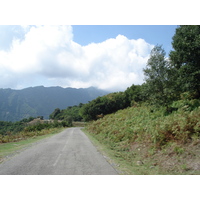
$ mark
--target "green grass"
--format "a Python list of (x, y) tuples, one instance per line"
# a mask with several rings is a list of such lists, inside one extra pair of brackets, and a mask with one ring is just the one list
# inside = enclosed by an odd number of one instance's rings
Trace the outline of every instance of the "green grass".
[[(4, 143), (0, 144), (0, 164), (3, 161), (6, 156), (9, 156), (16, 153), (22, 149), (25, 148), (33, 143), (43, 139), (51, 136), (57, 133), (58, 133), (64, 129), (62, 128), (52, 128), (54, 129), (46, 130), (46, 134), (41, 135), (37, 136), (35, 136), (22, 140), (15, 142)], [(43, 132), (45, 133), (45, 129)]]
[(122, 168), (121, 170), (126, 174), (200, 174), (200, 155), (199, 157), (200, 142), (199, 138), (200, 134), (200, 107), (192, 111), (181, 109), (167, 116), (164, 109), (153, 109), (150, 107), (144, 105), (139, 107), (131, 107), (106, 116), (102, 119), (97, 120), (87, 124), (86, 129), (90, 136), (94, 138), (106, 149), (109, 154)]

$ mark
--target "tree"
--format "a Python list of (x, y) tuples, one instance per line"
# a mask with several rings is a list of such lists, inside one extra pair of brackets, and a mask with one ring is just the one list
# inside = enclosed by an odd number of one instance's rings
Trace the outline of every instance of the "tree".
[(170, 52), (170, 59), (173, 65), (177, 70), (177, 83), (178, 83), (181, 90), (181, 92), (188, 92), (195, 94), (195, 97), (200, 97), (200, 26), (198, 25), (182, 25), (177, 28), (175, 34), (172, 39), (173, 39), (172, 43), (174, 50)]
[(132, 102), (139, 102), (143, 100), (142, 93), (142, 86), (140, 85), (135, 85), (133, 84), (132, 86), (127, 88), (124, 93), (125, 93), (127, 101), (128, 101), (128, 102), (130, 106)]
[(172, 90), (173, 80), (173, 69), (170, 65), (169, 61), (167, 60), (165, 56), (166, 54), (164, 50), (161, 45), (156, 45), (152, 50), (150, 56), (147, 63), (147, 67), (143, 70), (144, 72), (146, 83), (145, 91), (147, 94), (151, 103), (155, 104), (160, 105), (168, 106), (170, 102), (174, 99), (174, 94)]
[(95, 120), (99, 118), (97, 116), (102, 114), (104, 115), (109, 114), (115, 112), (120, 109), (123, 109), (129, 106), (130, 104), (128, 101), (124, 92), (114, 92), (116, 93), (111, 93), (107, 95), (100, 97), (97, 98), (88, 103), (81, 107), (80, 111), (80, 115), (84, 118), (85, 121)]
[(50, 114), (49, 117), (51, 119), (57, 119), (58, 116), (61, 112), (59, 108), (57, 108), (53, 111), (54, 112)]

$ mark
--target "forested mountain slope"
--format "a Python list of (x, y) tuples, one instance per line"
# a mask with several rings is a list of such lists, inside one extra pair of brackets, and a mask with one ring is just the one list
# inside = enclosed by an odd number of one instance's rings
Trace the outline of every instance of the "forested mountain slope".
[(0, 121), (18, 121), (25, 118), (32, 116), (34, 117), (38, 116), (42, 116), (47, 119), (51, 113), (57, 108), (63, 109), (69, 106), (77, 105), (80, 103), (86, 103), (100, 96), (107, 94), (105, 91), (99, 90), (93, 87), (88, 88), (84, 89), (83, 88), (77, 89), (73, 88), (47, 87), (40, 86), (27, 88), (21, 90), (5, 89), (0, 89)]

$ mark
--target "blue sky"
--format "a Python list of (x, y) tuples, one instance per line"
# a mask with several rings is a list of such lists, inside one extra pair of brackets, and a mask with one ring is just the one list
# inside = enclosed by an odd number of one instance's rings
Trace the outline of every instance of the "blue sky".
[[(114, 38), (120, 34), (125, 36), (129, 39), (137, 39), (141, 38), (146, 40), (145, 41), (151, 44), (162, 44), (167, 54), (172, 48), (171, 44), (173, 36), (178, 25), (73, 25), (73, 40), (79, 44), (84, 46), (89, 44), (93, 42), (98, 43), (102, 42), (110, 38)], [(0, 49), (8, 49), (12, 43), (14, 37), (23, 39), (24, 33), (20, 26), (15, 25), (15, 26), (0, 25)]]
[(133, 84), (141, 84), (144, 82), (143, 69), (146, 65), (150, 52), (154, 45), (158, 44), (162, 45), (167, 54), (172, 50), (171, 44), (173, 36), (177, 27), (176, 25), (140, 25), (111, 25), (75, 25), (71, 26), (63, 25), (57, 25), (53, 26), (49, 25), (29, 26), (25, 25), (21, 26), (16, 25), (14, 26), (0, 26), (0, 88), (8, 88), (19, 89), (34, 86), (43, 85), (47, 87), (52, 86), (83, 88), (92, 86), (109, 91), (122, 91)]
[(81, 25), (75, 25), (74, 27), (73, 25), (74, 41), (75, 41), (82, 45), (86, 45), (92, 42), (96, 43), (105, 41), (105, 40), (110, 38), (114, 38), (119, 34), (121, 34), (125, 36), (129, 39), (137, 39), (141, 38), (146, 40), (145, 41), (149, 43), (154, 45), (158, 44), (162, 45), (166, 52), (168, 54), (171, 49), (172, 51), (172, 45), (171, 45), (173, 34), (174, 36), (177, 25)]

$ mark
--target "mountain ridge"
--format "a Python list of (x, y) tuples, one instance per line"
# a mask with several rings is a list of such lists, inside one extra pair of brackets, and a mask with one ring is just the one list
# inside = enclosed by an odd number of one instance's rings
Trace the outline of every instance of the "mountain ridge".
[(0, 89), (0, 121), (18, 121), (22, 119), (27, 118), (31, 116), (33, 117), (42, 116), (46, 119), (50, 117), (48, 116), (53, 112), (55, 108), (65, 109), (69, 106), (77, 105), (81, 103), (86, 103), (98, 97), (109, 93), (105, 91), (98, 89), (94, 87), (84, 88), (70, 88), (72, 87), (63, 88), (59, 86), (46, 87), (42, 86), (37, 86), (35, 87), (30, 87), (19, 90), (7, 88), (8, 89)]

